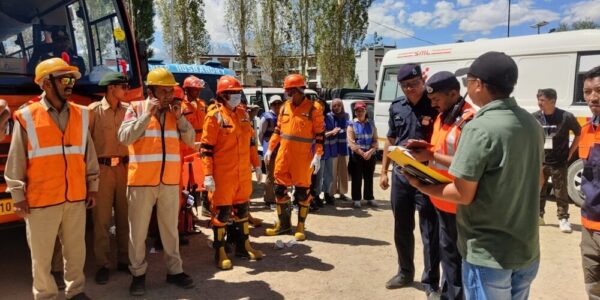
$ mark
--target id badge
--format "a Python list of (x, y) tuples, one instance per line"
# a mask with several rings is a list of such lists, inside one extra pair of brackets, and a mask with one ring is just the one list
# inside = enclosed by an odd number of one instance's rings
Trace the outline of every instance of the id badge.
[(553, 139), (554, 138), (546, 136), (548, 137), (545, 137), (544, 149), (547, 150), (552, 150), (553, 148)]

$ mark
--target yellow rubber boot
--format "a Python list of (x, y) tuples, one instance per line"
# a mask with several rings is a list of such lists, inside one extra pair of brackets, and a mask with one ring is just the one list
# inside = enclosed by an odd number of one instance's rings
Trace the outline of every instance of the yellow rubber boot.
[(278, 220), (273, 228), (266, 228), (265, 232), (267, 236), (273, 236), (291, 232), (291, 210), (289, 197), (286, 202), (277, 203), (276, 207), (277, 207)]
[(304, 231), (305, 231), (305, 221), (308, 214), (309, 205), (309, 201), (305, 202), (299, 202), (298, 222), (294, 236), (297, 241), (303, 241), (306, 239)]
[(253, 249), (249, 241), (249, 223), (247, 219), (243, 219), (237, 222), (237, 227), (241, 232), (238, 233), (239, 239), (236, 245), (236, 256), (240, 257), (244, 257), (253, 260), (260, 260), (264, 255), (262, 251)]
[(232, 262), (227, 256), (225, 249), (225, 227), (221, 227), (213, 226), (214, 238), (213, 247), (215, 250), (215, 261), (218, 268), (224, 270), (228, 270), (232, 268)]

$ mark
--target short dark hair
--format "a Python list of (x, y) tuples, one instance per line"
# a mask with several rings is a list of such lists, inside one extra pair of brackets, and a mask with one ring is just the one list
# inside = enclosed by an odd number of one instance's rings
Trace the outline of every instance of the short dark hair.
[(536, 96), (539, 98), (539, 97), (543, 96), (551, 100), (554, 100), (554, 102), (557, 98), (557, 93), (555, 89), (551, 88), (546, 88), (544, 89), (539, 89)]
[(600, 66), (596, 66), (584, 74), (583, 80), (594, 79), (592, 78), (600, 77)]
[(484, 85), (490, 94), (494, 99), (504, 99), (510, 97), (510, 96), (514, 90), (514, 87), (510, 87), (498, 86), (483, 82)]

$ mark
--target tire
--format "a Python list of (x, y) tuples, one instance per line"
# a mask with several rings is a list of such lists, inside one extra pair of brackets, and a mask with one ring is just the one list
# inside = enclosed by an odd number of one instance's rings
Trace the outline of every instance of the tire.
[(584, 196), (580, 190), (583, 167), (583, 160), (577, 160), (568, 167), (567, 178), (567, 188), (568, 194), (570, 198), (574, 204), (580, 207), (582, 206), (584, 200)]

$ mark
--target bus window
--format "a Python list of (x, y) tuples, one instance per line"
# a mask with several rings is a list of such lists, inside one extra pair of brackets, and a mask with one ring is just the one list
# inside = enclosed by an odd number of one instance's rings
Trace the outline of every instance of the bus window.
[(573, 104), (585, 104), (585, 101), (583, 97), (583, 78), (584, 74), (593, 68), (600, 65), (600, 53), (589, 53), (583, 54), (583, 53), (579, 55), (578, 67), (576, 75), (574, 97)]
[(397, 73), (399, 69), (399, 65), (394, 67), (391, 67), (384, 69), (384, 73), (382, 85), (380, 91), (380, 97), (379, 102), (392, 102), (397, 98), (404, 95), (397, 81)]
[(79, 2), (75, 2), (68, 6), (69, 16), (72, 25), (74, 36), (74, 44), (75, 50), (79, 57), (81, 57), (84, 61), (86, 68), (83, 73), (86, 74), (90, 72), (90, 67), (91, 65), (89, 59), (88, 43), (86, 39), (85, 23), (82, 17), (82, 10)]

